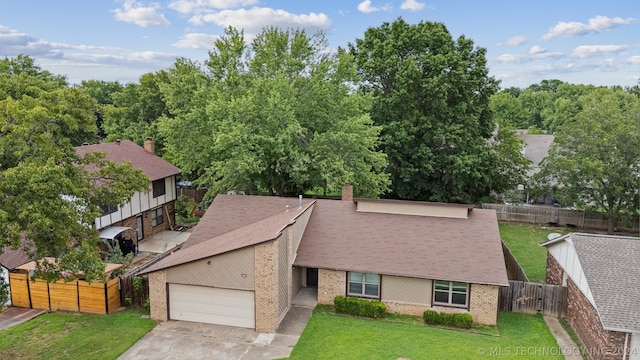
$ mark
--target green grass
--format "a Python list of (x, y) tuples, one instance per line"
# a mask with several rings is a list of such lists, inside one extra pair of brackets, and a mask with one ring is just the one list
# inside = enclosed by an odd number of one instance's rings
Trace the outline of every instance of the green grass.
[(0, 330), (0, 359), (115, 359), (155, 326), (155, 321), (145, 318), (141, 318), (141, 312), (128, 310), (106, 315), (99, 315), (68, 313), (47, 313), (39, 316), (23, 324), (4, 330)]
[(547, 234), (554, 232), (564, 234), (568, 231), (563, 228), (554, 228), (525, 224), (501, 223), (499, 225), (501, 237), (525, 272), (530, 281), (535, 282), (544, 282), (545, 278), (547, 249), (538, 245), (541, 243), (547, 241)]
[(372, 320), (336, 315), (319, 307), (314, 313), (300, 338), (289, 359), (388, 359), (407, 358), (412, 360), (425, 359), (473, 359), (493, 357), (563, 359), (556, 342), (541, 316), (516, 313), (500, 313), (498, 326), (500, 337), (477, 333), (427, 326), (417, 321), (410, 321), (406, 318), (391, 318), (387, 320)]
[(584, 349), (580, 340), (574, 330), (571, 326), (565, 319), (561, 318), (560, 317), (559, 321), (564, 330), (567, 332), (570, 337), (574, 342), (580, 349), (583, 359), (588, 360), (589, 360), (587, 354)]

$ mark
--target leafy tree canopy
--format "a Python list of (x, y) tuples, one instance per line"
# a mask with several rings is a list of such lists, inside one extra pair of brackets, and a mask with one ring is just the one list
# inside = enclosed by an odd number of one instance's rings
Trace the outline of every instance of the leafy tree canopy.
[(639, 209), (640, 153), (640, 99), (633, 94), (617, 89), (598, 88), (579, 98), (578, 106), (580, 110), (572, 121), (565, 122), (558, 132), (548, 156), (542, 163), (542, 168), (538, 180), (543, 186), (555, 188), (556, 196), (563, 205), (604, 212), (609, 220), (609, 234), (614, 232), (614, 221), (636, 215)]
[[(497, 91), (497, 81), (490, 77), (486, 66), (485, 49), (475, 48), (472, 41), (462, 36), (454, 40), (443, 23), (426, 22), (411, 25), (400, 19), (366, 31), (363, 38), (349, 45), (349, 51), (355, 57), (359, 73), (362, 77), (361, 87), (375, 97), (371, 114), (375, 124), (382, 127), (382, 148), (389, 158), (388, 172), (392, 179), (391, 197), (407, 199), (452, 202), (474, 202), (494, 191), (501, 192), (510, 183), (516, 183), (516, 179), (504, 178), (511, 174), (501, 172), (501, 155), (489, 140), (495, 136), (496, 124), (488, 107), (490, 96)], [(519, 149), (506, 146), (502, 150), (512, 149), (517, 152), (509, 155), (515, 161), (524, 165), (526, 161), (519, 155)], [(502, 137), (514, 136), (503, 131)]]
[[(26, 239), (26, 249), (36, 260), (49, 255), (59, 259), (59, 268), (77, 276), (81, 271), (87, 279), (99, 278), (104, 268), (98, 254), (98, 234), (93, 225), (94, 219), (101, 214), (99, 205), (106, 204), (122, 203), (129, 199), (135, 190), (147, 190), (148, 180), (144, 174), (132, 168), (131, 164), (114, 164), (105, 160), (103, 154), (88, 154), (83, 157), (77, 156), (74, 146), (87, 140), (87, 133), (95, 137), (95, 124), (92, 111), (95, 107), (95, 101), (80, 90), (67, 88), (59, 83), (54, 87), (48, 79), (60, 79), (38, 69), (30, 58), (20, 57), (14, 60), (5, 60), (2, 65), (17, 63), (24, 65), (19, 72), (13, 70), (0, 73), (0, 84), (12, 83), (17, 76), (31, 86), (19, 94), (5, 92), (0, 100), (0, 248), (9, 245), (14, 248), (21, 246), (21, 238)], [(54, 265), (41, 261), (38, 274), (47, 279), (54, 279), (61, 276), (60, 271), (54, 271)]]
[(386, 162), (385, 154), (377, 150), (379, 128), (372, 125), (368, 113), (371, 98), (353, 91), (351, 86), (356, 76), (353, 58), (343, 51), (333, 54), (325, 53), (326, 41), (322, 33), (310, 36), (301, 30), (264, 29), (248, 46), (242, 33), (230, 27), (215, 45), (203, 70), (186, 60), (179, 60), (169, 72), (169, 79), (161, 88), (174, 119), (165, 115), (160, 125), (160, 132), (166, 139), (166, 156), (183, 169), (198, 175), (200, 184), (209, 184), (213, 194), (234, 189), (250, 193), (265, 192), (278, 195), (290, 195), (313, 191), (324, 193), (336, 191), (345, 183), (352, 183), (360, 196), (376, 196), (387, 190), (388, 178), (383, 172)]

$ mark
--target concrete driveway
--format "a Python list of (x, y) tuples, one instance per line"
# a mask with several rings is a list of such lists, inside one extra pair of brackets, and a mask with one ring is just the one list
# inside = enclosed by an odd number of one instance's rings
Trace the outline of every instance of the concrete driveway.
[(251, 329), (217, 325), (170, 320), (159, 324), (150, 332), (118, 358), (124, 360), (163, 359), (184, 359), (245, 360), (287, 358), (290, 354), (313, 311), (312, 307), (293, 305), (274, 334), (258, 333)]

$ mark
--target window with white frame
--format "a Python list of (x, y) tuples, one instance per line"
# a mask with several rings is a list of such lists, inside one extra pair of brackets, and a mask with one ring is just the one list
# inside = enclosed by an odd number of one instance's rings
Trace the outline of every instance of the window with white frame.
[(157, 207), (159, 208), (154, 209), (151, 211), (152, 221), (152, 226), (154, 227), (158, 225), (163, 224), (163, 212), (161, 207)]
[(462, 307), (468, 307), (469, 284), (464, 282), (459, 282), (435, 280), (434, 285), (433, 301), (434, 305), (440, 305)]
[(380, 298), (380, 275), (376, 274), (372, 274), (355, 272), (348, 272), (348, 289), (347, 294), (353, 296), (369, 297)]

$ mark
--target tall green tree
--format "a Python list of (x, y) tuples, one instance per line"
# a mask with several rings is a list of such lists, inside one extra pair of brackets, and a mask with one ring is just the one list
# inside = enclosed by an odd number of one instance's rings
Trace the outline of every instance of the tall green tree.
[(160, 92), (160, 84), (166, 80), (167, 73), (162, 70), (156, 73), (148, 73), (141, 76), (139, 82), (125, 85), (122, 90), (111, 95), (113, 102), (113, 106), (106, 106), (102, 107), (104, 119), (103, 126), (107, 141), (114, 141), (118, 139), (128, 139), (142, 146), (145, 137), (152, 136), (155, 140), (155, 150), (158, 155), (163, 155), (164, 142), (158, 131), (157, 127), (160, 117), (170, 115)]
[(118, 82), (110, 82), (99, 80), (83, 80), (80, 85), (79, 88), (97, 101), (96, 109), (94, 111), (98, 136), (102, 139), (106, 137), (106, 133), (103, 126), (104, 120), (104, 107), (114, 104), (113, 96), (124, 89), (123, 85)]
[(499, 172), (500, 156), (490, 143), (496, 126), (488, 106), (490, 97), (498, 90), (497, 81), (489, 75), (486, 64), (485, 49), (474, 47), (473, 41), (463, 36), (454, 40), (443, 23), (423, 22), (412, 25), (400, 18), (391, 23), (384, 23), (378, 27), (368, 29), (362, 38), (349, 45), (349, 51), (355, 58), (361, 79), (360, 86), (375, 97), (371, 115), (375, 124), (382, 127), (382, 148), (389, 158), (388, 172), (392, 179), (391, 196), (395, 198), (451, 202), (474, 202), (494, 191), (501, 192), (507, 184), (516, 180), (496, 180), (502, 176)]
[(161, 133), (166, 139), (166, 155), (180, 167), (198, 176), (199, 183), (211, 185), (211, 195), (233, 189), (254, 193), (265, 192), (277, 195), (290, 195), (313, 191), (329, 193), (338, 190), (346, 182), (352, 183), (360, 196), (375, 196), (385, 192), (389, 177), (382, 172), (386, 164), (386, 156), (377, 150), (379, 128), (372, 125), (368, 115), (370, 100), (369, 96), (354, 92), (350, 86), (356, 79), (354, 62), (350, 55), (342, 51), (335, 54), (325, 53), (326, 41), (321, 33), (310, 36), (301, 30), (265, 29), (247, 46), (243, 33), (229, 27), (225, 35), (217, 41), (203, 70), (181, 58), (169, 72), (169, 79), (160, 87), (174, 117), (163, 116), (160, 127)]
[[(98, 205), (121, 203), (130, 198), (135, 190), (147, 190), (148, 180), (144, 174), (132, 168), (131, 164), (114, 164), (105, 160), (102, 154), (88, 154), (83, 157), (77, 156), (74, 146), (86, 140), (86, 134), (95, 134), (95, 124), (92, 111), (96, 101), (78, 89), (61, 88), (41, 79), (50, 77), (49, 73), (36, 72), (0, 72), (0, 83), (12, 83), (16, 76), (31, 84), (28, 91), (9, 89), (0, 100), (0, 250), (5, 246), (16, 248), (22, 245), (21, 237), (30, 245), (25, 248), (39, 263), (38, 274), (48, 280), (62, 276), (58, 270), (68, 270), (70, 274), (77, 276), (81, 273), (89, 280), (101, 277), (104, 267), (98, 255), (98, 232), (93, 226), (94, 219), (102, 213)], [(59, 259), (58, 265), (40, 261), (45, 255)], [(18, 91), (22, 94), (14, 98)]]
[(542, 170), (539, 175), (539, 181), (544, 185), (555, 188), (556, 197), (565, 205), (585, 209), (590, 209), (604, 213), (609, 220), (608, 233), (614, 233), (615, 221), (630, 216), (636, 216), (639, 209), (640, 159), (640, 100), (636, 96), (617, 89), (599, 88), (580, 98), (580, 110), (573, 121), (567, 122), (561, 127), (550, 150), (549, 156), (542, 162)]

